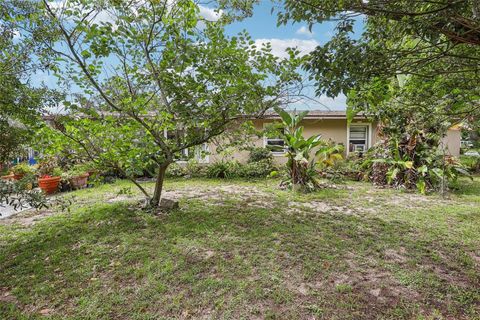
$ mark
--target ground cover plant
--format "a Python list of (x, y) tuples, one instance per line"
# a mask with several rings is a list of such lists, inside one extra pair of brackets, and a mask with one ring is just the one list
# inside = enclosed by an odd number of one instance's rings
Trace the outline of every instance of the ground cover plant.
[[(166, 197), (180, 199), (181, 208), (160, 216), (152, 216), (139, 209), (136, 202), (143, 196), (129, 182), (123, 181), (74, 192), (76, 204), (69, 213), (56, 208), (38, 212), (25, 212), (0, 222), (0, 318), (5, 319), (127, 319), (215, 318), (304, 319), (475, 319), (480, 316), (480, 217), (478, 209), (480, 202), (480, 180), (477, 176), (474, 181), (464, 180), (460, 189), (446, 200), (437, 195), (426, 196), (389, 189), (377, 189), (366, 183), (350, 182), (339, 190), (324, 189), (307, 194), (278, 190), (278, 181), (251, 182), (239, 180), (172, 179), (166, 181)], [(144, 188), (153, 189), (153, 183), (143, 183)]]

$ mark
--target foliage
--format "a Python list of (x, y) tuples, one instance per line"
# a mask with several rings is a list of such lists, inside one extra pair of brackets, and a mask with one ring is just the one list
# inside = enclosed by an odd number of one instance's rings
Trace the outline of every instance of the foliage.
[(186, 166), (183, 166), (177, 163), (172, 163), (168, 168), (165, 175), (167, 176), (165, 177), (175, 177), (173, 178), (179, 177), (183, 177), (187, 175), (187, 170)]
[[(59, 7), (48, 1), (31, 3), (38, 10), (38, 14), (30, 16), (22, 26), (25, 33), (33, 34), (37, 25), (44, 25), (46, 19), (52, 27), (50, 31), (58, 37), (46, 42), (49, 46), (50, 68), (56, 74), (63, 85), (74, 83), (82, 90), (82, 94), (71, 98), (65, 105), (69, 112), (68, 116), (54, 118), (54, 128), (62, 135), (70, 140), (68, 145), (63, 144), (61, 148), (74, 149), (73, 155), (120, 171), (135, 183), (135, 178), (153, 165), (157, 168), (157, 182), (153, 195), (137, 184), (153, 206), (159, 205), (165, 171), (169, 165), (182, 156), (183, 151), (202, 145), (239, 122), (262, 115), (269, 108), (282, 104), (301, 88), (298, 84), (301, 79), (297, 72), (301, 60), (293, 49), (287, 59), (279, 59), (271, 53), (271, 46), (258, 47), (245, 32), (231, 38), (223, 33), (229, 18), (207, 21), (200, 15), (200, 8), (196, 1), (188, 0), (134, 2), (124, 0), (103, 2), (100, 7), (96, 1), (73, 0), (64, 2)], [(99, 19), (103, 15), (107, 15), (109, 19)]]
[[(479, 75), (480, 41), (480, 4), (476, 1), (453, 1), (448, 0), (430, 1), (400, 1), (380, 0), (365, 2), (354, 0), (339, 1), (333, 0), (316, 0), (301, 2), (293, 0), (284, 0), (285, 6), (280, 8), (279, 22), (285, 23), (289, 21), (306, 22), (311, 26), (334, 18), (336, 22), (336, 33), (329, 41), (312, 52), (306, 66), (317, 82), (317, 92), (335, 96), (342, 92), (348, 94), (351, 89), (360, 90), (363, 84), (371, 82), (375, 79), (387, 80), (399, 74), (415, 76), (425, 83), (440, 81), (448, 88), (455, 88), (453, 95), (457, 96), (457, 104), (464, 104), (464, 111), (477, 113), (479, 90), (477, 85), (480, 81)], [(365, 26), (358, 31), (360, 20)]]
[(247, 162), (245, 165), (236, 161), (222, 161), (209, 164), (200, 164), (195, 161), (190, 161), (185, 164), (174, 163), (170, 165), (166, 173), (166, 177), (183, 177), (188, 178), (197, 177), (220, 178), (228, 179), (233, 178), (265, 178), (269, 176), (271, 172), (277, 170), (273, 164), (271, 159), (267, 158), (253, 162)]
[(254, 147), (249, 150), (249, 156), (248, 163), (256, 162), (261, 161), (263, 160), (272, 162), (273, 160), (273, 156), (270, 150), (266, 148), (262, 147)]
[(343, 158), (344, 146), (339, 144), (336, 144), (332, 141), (328, 141), (321, 145), (318, 149), (316, 153), (317, 159), (317, 168), (321, 170), (328, 168), (333, 167), (340, 162)]
[(35, 170), (34, 169), (34, 168), (26, 163), (21, 163), (12, 167), (11, 171), (16, 175), (22, 175), (29, 174), (33, 174)]
[(0, 207), (2, 203), (7, 204), (14, 207), (15, 211), (29, 206), (38, 209), (47, 208), (48, 206), (46, 198), (43, 192), (39, 190), (26, 187), (29, 182), (25, 179), (18, 181), (10, 181), (0, 180)]
[(88, 173), (91, 169), (90, 164), (86, 163), (88, 164), (77, 164), (67, 170), (63, 171), (61, 175), (63, 179), (69, 180), (68, 179), (76, 177), (81, 176)]
[(214, 163), (213, 163), (208, 166), (206, 172), (206, 176), (209, 178), (227, 178), (225, 179), (239, 177), (240, 164), (236, 161), (219, 161)]
[(245, 178), (265, 178), (270, 176), (270, 174), (278, 169), (273, 165), (272, 160), (267, 159), (263, 159), (253, 162), (249, 162), (245, 164), (240, 165), (238, 176)]
[(42, 159), (39, 163), (37, 167), (37, 173), (40, 177), (59, 176), (62, 174), (61, 169), (59, 168), (57, 163), (57, 159), (53, 157), (47, 157), (49, 158)]
[(326, 168), (321, 171), (324, 177), (334, 181), (341, 181), (345, 179), (350, 180), (356, 181), (360, 181), (365, 180), (365, 168), (362, 167), (363, 162), (364, 164), (365, 159), (354, 157), (356, 156), (351, 156), (346, 159), (342, 161), (338, 161), (331, 167)]
[(312, 191), (319, 188), (319, 183), (317, 179), (318, 175), (316, 168), (316, 162), (314, 149), (324, 144), (320, 135), (314, 135), (306, 139), (303, 134), (303, 127), (299, 124), (308, 113), (308, 111), (303, 111), (296, 114), (291, 114), (279, 108), (274, 109), (280, 116), (282, 120), (281, 126), (282, 130), (281, 135), (284, 139), (287, 150), (287, 179), (281, 183), (289, 188), (300, 189), (304, 191)]
[[(32, 86), (29, 78), (34, 72), (42, 70), (42, 66), (38, 59), (34, 58), (36, 52), (40, 51), (40, 48), (33, 45), (34, 39), (23, 38), (15, 15), (18, 14), (24, 18), (23, 13), (33, 7), (23, 1), (17, 0), (5, 0), (0, 3), (0, 123), (0, 163), (7, 162), (24, 153), (26, 147), (31, 140), (34, 130), (40, 126), (39, 117), (42, 112), (51, 105), (52, 92), (43, 86), (37, 87)], [(41, 29), (36, 32), (37, 41), (42, 38)]]
[(444, 192), (448, 187), (448, 183), (456, 181), (458, 175), (469, 175), (465, 167), (460, 164), (455, 158), (445, 156), (438, 147), (432, 144), (425, 132), (420, 131), (416, 135), (404, 136), (402, 140), (391, 137), (381, 142), (368, 153), (368, 159), (364, 162), (363, 167), (369, 171), (369, 178), (375, 183), (379, 185), (391, 185), (395, 187), (400, 187), (408, 189), (416, 189), (423, 194), (429, 191), (440, 191)]
[(472, 173), (480, 173), (480, 157), (461, 155), (459, 161), (460, 159), (460, 163)]

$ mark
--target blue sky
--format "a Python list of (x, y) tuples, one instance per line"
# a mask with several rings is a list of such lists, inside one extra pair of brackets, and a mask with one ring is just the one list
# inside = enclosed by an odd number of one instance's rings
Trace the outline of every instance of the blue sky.
[[(263, 0), (260, 4), (255, 7), (253, 16), (244, 20), (228, 26), (226, 32), (230, 35), (234, 35), (244, 30), (246, 30), (258, 44), (269, 42), (271, 43), (273, 53), (279, 56), (285, 55), (284, 50), (288, 47), (297, 47), (301, 52), (308, 53), (318, 45), (324, 44), (330, 39), (334, 32), (335, 25), (332, 21), (314, 25), (311, 33), (308, 29), (306, 24), (296, 23), (291, 23), (277, 27), (277, 12), (270, 12), (273, 5), (271, 1)], [(305, 92), (306, 95), (316, 100), (316, 102), (309, 100), (303, 103), (293, 105), (298, 109), (320, 109), (343, 110), (346, 106), (346, 99), (343, 95), (333, 99), (326, 97), (315, 97), (313, 88)], [(50, 87), (55, 87), (56, 80), (52, 75), (44, 74), (38, 74), (33, 81), (38, 84), (43, 81)], [(206, 7), (201, 7), (201, 15), (210, 20), (214, 20), (218, 15), (213, 9)], [(357, 27), (359, 28), (363, 27), (361, 23)]]
[[(325, 44), (333, 36), (335, 29), (335, 23), (331, 22), (320, 23), (313, 26), (311, 33), (306, 23), (290, 23), (286, 25), (277, 26), (277, 11), (271, 12), (272, 6), (272, 2), (265, 0), (255, 7), (253, 16), (240, 22), (235, 23), (227, 28), (227, 33), (233, 35), (245, 29), (258, 43), (266, 42), (270, 42), (274, 53), (281, 56), (287, 47), (298, 47), (301, 52), (307, 53), (314, 49), (316, 46)], [(295, 108), (302, 109), (321, 109), (344, 110), (346, 106), (346, 99), (343, 95), (333, 99), (324, 96), (316, 97), (313, 89), (306, 94), (319, 102), (309, 101), (295, 106)], [(357, 27), (357, 33), (363, 24), (359, 23)]]

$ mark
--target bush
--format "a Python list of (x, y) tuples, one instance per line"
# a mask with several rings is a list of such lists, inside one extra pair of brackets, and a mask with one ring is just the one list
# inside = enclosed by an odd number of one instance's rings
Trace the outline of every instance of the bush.
[(185, 166), (182, 166), (176, 163), (173, 163), (168, 166), (166, 173), (165, 172), (166, 177), (174, 178), (183, 177), (187, 175), (187, 170)]
[(261, 161), (268, 161), (271, 163), (273, 160), (273, 156), (270, 150), (266, 148), (259, 147), (255, 147), (255, 148), (250, 149), (250, 153), (248, 161), (248, 163), (253, 163)]
[(32, 167), (25, 163), (21, 163), (19, 164), (18, 164), (13, 167), (12, 168), (12, 172), (16, 175), (20, 175), (33, 174), (34, 171)]
[(347, 180), (360, 181), (364, 179), (364, 174), (361, 168), (362, 163), (356, 159), (345, 159), (337, 162), (332, 166), (322, 169), (320, 172), (321, 177), (331, 180), (333, 182), (341, 182)]
[(208, 165), (199, 163), (196, 159), (192, 159), (187, 162), (185, 169), (186, 169), (186, 175), (189, 177), (206, 177), (207, 175), (207, 166)]
[(240, 171), (241, 165), (236, 161), (221, 161), (212, 164), (207, 167), (206, 174), (208, 178), (231, 178), (240, 177)]
[(460, 163), (465, 167), (472, 173), (480, 173), (480, 157), (468, 156), (460, 156)]
[(272, 163), (271, 159), (264, 159), (256, 162), (250, 162), (244, 165), (240, 165), (238, 176), (246, 178), (265, 178), (269, 176), (271, 172), (278, 170)]

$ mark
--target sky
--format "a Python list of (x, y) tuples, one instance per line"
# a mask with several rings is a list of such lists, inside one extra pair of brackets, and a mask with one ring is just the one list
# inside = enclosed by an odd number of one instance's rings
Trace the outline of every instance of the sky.
[[(277, 12), (272, 12), (272, 1), (263, 0), (260, 4), (256, 6), (252, 17), (236, 23), (230, 26), (226, 30), (228, 34), (233, 35), (246, 30), (258, 44), (270, 42), (272, 46), (272, 53), (281, 57), (286, 55), (285, 50), (289, 47), (296, 47), (303, 53), (308, 53), (313, 50), (319, 45), (322, 45), (329, 41), (334, 33), (335, 25), (332, 21), (314, 25), (310, 33), (307, 24), (291, 23), (285, 25), (277, 26)], [(324, 110), (345, 110), (346, 106), (346, 98), (343, 94), (334, 99), (329, 98), (325, 96), (316, 97), (313, 88), (305, 93), (316, 101), (309, 100), (294, 106), (297, 109)]]
[[(255, 8), (252, 17), (240, 21), (228, 26), (226, 30), (227, 34), (232, 36), (237, 34), (244, 30), (248, 32), (258, 45), (259, 44), (270, 42), (272, 47), (272, 53), (280, 57), (285, 56), (285, 49), (289, 47), (296, 47), (303, 53), (307, 53), (313, 50), (316, 46), (325, 44), (331, 38), (334, 33), (335, 24), (332, 21), (314, 25), (310, 33), (307, 24), (295, 23), (290, 23), (286, 25), (277, 26), (277, 12), (272, 12), (272, 2), (268, 0), (263, 0)], [(346, 97), (341, 95), (333, 99), (324, 96), (316, 97), (314, 91), (314, 87), (304, 92), (309, 98), (302, 103), (298, 103), (290, 108), (316, 110), (344, 110), (346, 107)], [(43, 82), (50, 87), (55, 87), (56, 78), (49, 74), (44, 73), (36, 75), (33, 81), (38, 84)], [(200, 14), (208, 20), (216, 20), (219, 14), (212, 8), (200, 6)], [(361, 22), (358, 26), (357, 33), (361, 30), (362, 25)]]

